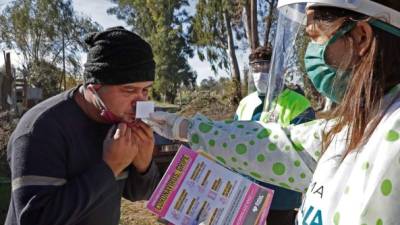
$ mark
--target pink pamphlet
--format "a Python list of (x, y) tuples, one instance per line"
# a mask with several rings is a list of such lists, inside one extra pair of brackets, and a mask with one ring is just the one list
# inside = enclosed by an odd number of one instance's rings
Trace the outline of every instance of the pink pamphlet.
[(273, 195), (273, 190), (263, 187), (232, 171), (224, 167), (208, 157), (183, 146), (181, 146), (162, 179), (148, 202), (147, 208), (162, 218), (164, 218), (172, 224), (187, 225), (203, 224), (214, 225), (264, 225), (266, 220)]

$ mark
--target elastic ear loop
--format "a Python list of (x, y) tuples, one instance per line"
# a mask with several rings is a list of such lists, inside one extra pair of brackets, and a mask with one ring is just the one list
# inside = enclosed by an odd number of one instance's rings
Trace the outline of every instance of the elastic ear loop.
[(102, 110), (108, 110), (104, 103), (99, 96), (96, 90), (92, 87), (88, 87), (92, 92), (95, 97), (95, 105)]

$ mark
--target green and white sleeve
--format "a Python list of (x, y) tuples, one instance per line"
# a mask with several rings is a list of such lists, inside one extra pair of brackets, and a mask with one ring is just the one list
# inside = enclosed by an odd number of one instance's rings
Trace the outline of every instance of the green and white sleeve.
[(256, 179), (262, 181), (300, 192), (305, 191), (309, 184), (318, 159), (321, 154), (320, 148), (321, 144), (321, 128), (325, 127), (326, 121), (316, 121), (283, 129), (279, 124), (273, 123), (264, 123), (256, 121), (213, 121), (199, 114), (191, 119), (191, 123), (189, 127), (188, 135), (191, 147), (195, 150), (203, 150), (215, 157), (220, 162), (226, 166)]

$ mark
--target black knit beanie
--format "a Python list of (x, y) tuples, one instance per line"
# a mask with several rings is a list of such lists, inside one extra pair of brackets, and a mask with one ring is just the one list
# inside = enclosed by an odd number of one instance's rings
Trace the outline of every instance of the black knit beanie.
[(151, 47), (149, 44), (136, 34), (121, 27), (112, 27), (102, 32), (95, 32), (86, 36), (85, 41), (89, 48), (87, 59), (87, 61), (84, 65), (84, 74), (85, 84), (112, 84), (114, 85), (146, 81), (153, 81), (155, 74), (155, 64)]

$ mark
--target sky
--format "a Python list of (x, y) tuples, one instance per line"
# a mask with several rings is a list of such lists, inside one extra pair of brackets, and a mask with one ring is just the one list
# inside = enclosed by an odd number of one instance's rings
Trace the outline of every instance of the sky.
[[(107, 9), (112, 7), (115, 5), (107, 0), (72, 0), (74, 9), (78, 13), (89, 17), (93, 20), (97, 22), (104, 28), (115, 26), (128, 26), (123, 20), (118, 20), (115, 16), (106, 14)], [(216, 77), (211, 70), (211, 66), (205, 60), (204, 62), (200, 61), (196, 54), (194, 58), (188, 60), (189, 63), (194, 71), (196, 71), (198, 76), (197, 83), (201, 83), (201, 80), (205, 79), (211, 76), (215, 78), (224, 77), (228, 76), (227, 72), (222, 70), (218, 71)], [(246, 62), (247, 54), (244, 52), (236, 52), (238, 53), (237, 57), (242, 71), (243, 62)], [(18, 55), (11, 51), (11, 58), (14, 65), (18, 63), (21, 59)], [(5, 5), (12, 0), (0, 0), (0, 10), (2, 10)], [(191, 5), (188, 11), (193, 13), (195, 0), (191, 0)], [(0, 65), (4, 65), (4, 59), (2, 54), (0, 57)], [(86, 54), (82, 54), (82, 62), (86, 61)]]

